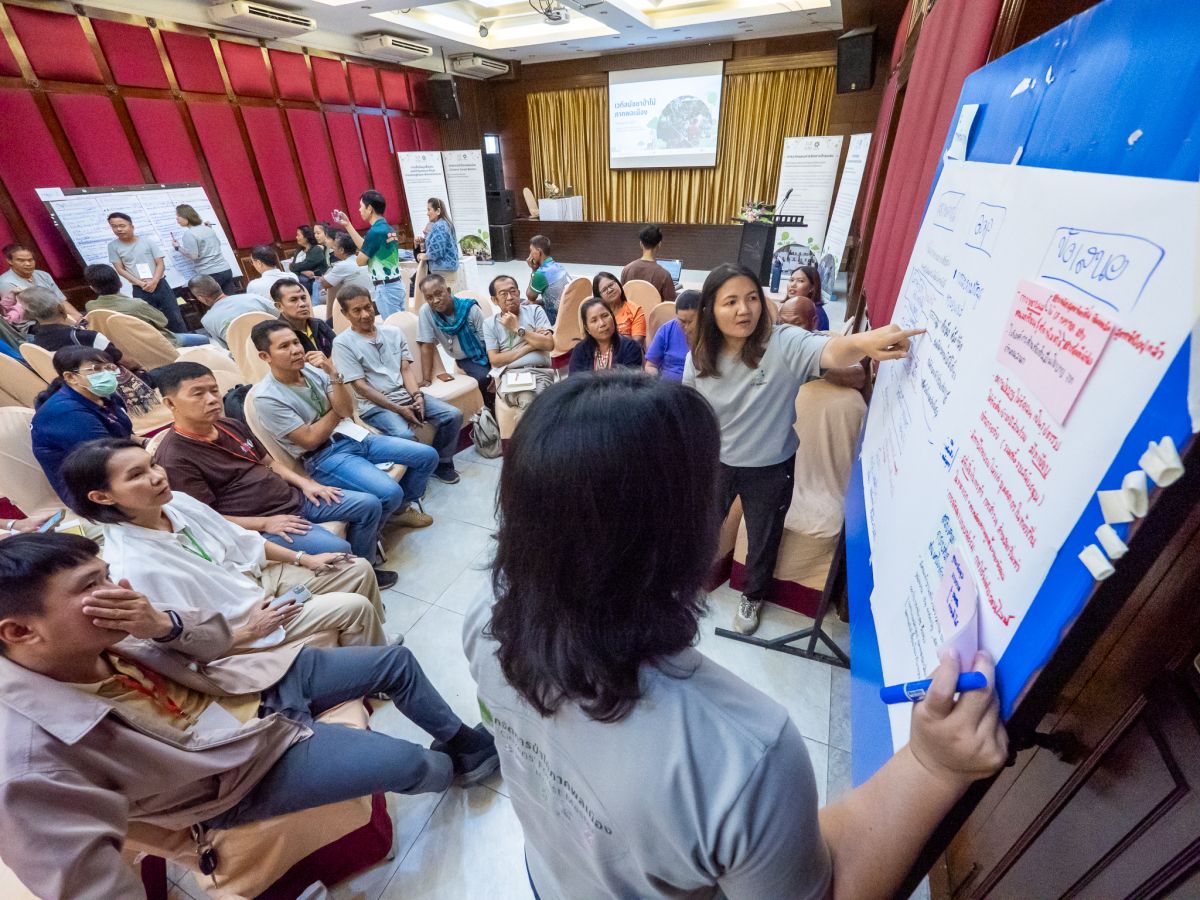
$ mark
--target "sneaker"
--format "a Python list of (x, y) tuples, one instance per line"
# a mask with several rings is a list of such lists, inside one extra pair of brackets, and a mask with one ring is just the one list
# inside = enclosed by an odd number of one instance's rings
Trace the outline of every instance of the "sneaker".
[(393, 517), (392, 522), (400, 527), (413, 528), (420, 528), (427, 527), (433, 523), (433, 518), (427, 514), (422, 512), (414, 506), (409, 506), (408, 508)]
[(745, 635), (753, 634), (759, 626), (759, 619), (762, 601), (758, 600), (752, 600), (744, 596), (742, 596), (738, 609), (733, 618), (732, 625), (733, 630)]
[(392, 587), (398, 582), (398, 573), (377, 567), (373, 569), (376, 577), (379, 589), (382, 590)]
[(460, 482), (460, 474), (456, 471), (453, 462), (439, 464), (435, 470), (433, 476), (444, 483), (449, 484), (454, 484)]
[(436, 741), (429, 747), (431, 751), (444, 753), (451, 757), (455, 774), (454, 783), (461, 787), (467, 787), (478, 783), (488, 777), (499, 768), (498, 752), (493, 737), (481, 722), (472, 729), (487, 739), (487, 746), (480, 750), (460, 755), (452, 753), (448, 750), (446, 741)]

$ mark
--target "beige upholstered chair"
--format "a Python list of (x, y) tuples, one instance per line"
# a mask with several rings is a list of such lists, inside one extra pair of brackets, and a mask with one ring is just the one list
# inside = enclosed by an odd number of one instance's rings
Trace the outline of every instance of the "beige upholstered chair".
[(661, 302), (661, 297), (657, 289), (649, 282), (638, 279), (634, 279), (625, 283), (623, 287), (626, 298), (642, 308), (648, 318), (652, 312)]
[(34, 413), (32, 409), (6, 407), (0, 409), (0, 496), (6, 497), (27, 516), (61, 508), (63, 504), (46, 478), (41, 467), (34, 456), (32, 448), (31, 425)]
[(85, 314), (88, 329), (99, 332), (108, 336), (105, 328), (108, 318), (115, 314), (115, 310), (102, 309), (98, 309)]
[(31, 342), (26, 342), (19, 347), (21, 355), (31, 368), (47, 383), (54, 380), (57, 376), (53, 363), (53, 353)]
[(148, 370), (177, 361), (180, 355), (179, 350), (151, 325), (137, 318), (120, 313), (113, 312), (105, 320), (102, 332), (110, 341), (142, 363)]
[(328, 307), (327, 304), (317, 304), (312, 307), (312, 315), (316, 318), (325, 320)]
[[(425, 393), (442, 400), (457, 408), (463, 415), (464, 425), (485, 405), (476, 380), (460, 372), (454, 372), (450, 381), (439, 380), (436, 375), (447, 373), (439, 353), (434, 353), (434, 371), (431, 375), (429, 385), (421, 390)], [(417, 340), (418, 327), (416, 315), (411, 312), (399, 312), (388, 317), (385, 324), (402, 329), (413, 359), (413, 369), (418, 382), (424, 380), (420, 350)]]
[(257, 383), (268, 371), (268, 364), (259, 358), (258, 352), (250, 341), (250, 334), (254, 326), (263, 321), (270, 321), (277, 318), (264, 311), (245, 313), (234, 318), (230, 323), (226, 332), (226, 341), (245, 383)]
[(657, 331), (675, 317), (676, 305), (674, 301), (667, 301), (659, 304), (647, 314), (647, 330), (646, 343), (647, 349), (653, 340)]
[(0, 389), (22, 406), (32, 408), (37, 395), (47, 387), (47, 383), (37, 374), (18, 361), (6, 355), (0, 355)]
[(571, 291), (579, 279), (565, 290), (561, 300), (554, 328), (555, 343), (551, 355), (553, 360), (559, 360), (564, 356), (569, 355), (575, 346), (583, 337), (580, 309), (583, 302), (590, 294), (590, 284), (586, 292)]
[(539, 205), (533, 192), (528, 186), (523, 189), (523, 194), (528, 210), (530, 218), (537, 219), (540, 215)]

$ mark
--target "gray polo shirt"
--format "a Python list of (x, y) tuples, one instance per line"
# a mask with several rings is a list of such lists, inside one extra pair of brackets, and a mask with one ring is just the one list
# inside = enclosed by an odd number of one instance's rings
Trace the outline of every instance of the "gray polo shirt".
[(0, 275), (0, 293), (7, 293), (13, 291), (22, 291), (31, 287), (41, 287), (49, 290), (61, 300), (65, 300), (65, 296), (53, 279), (47, 272), (35, 269), (30, 279), (21, 278), (11, 268)]
[(831, 338), (788, 325), (776, 325), (757, 369), (750, 369), (739, 358), (719, 357), (719, 376), (697, 377), (690, 352), (685, 361), (683, 383), (697, 389), (709, 402), (717, 416), (721, 432), (721, 463), (737, 467), (763, 467), (781, 463), (796, 453), (800, 442), (794, 431), (796, 396), (800, 385), (821, 376), (820, 357), (825, 345)]
[[(127, 271), (139, 278), (148, 278), (153, 276), (156, 259), (165, 257), (162, 248), (155, 236), (137, 236), (133, 242), (125, 243), (119, 240), (112, 240), (107, 246), (109, 263), (115, 267), (119, 259)], [(148, 270), (139, 271), (138, 265), (148, 266)]]
[[(374, 340), (348, 329), (336, 336), (333, 342), (333, 362), (346, 383), (364, 379), (368, 385), (386, 396), (395, 403), (407, 406), (413, 399), (403, 384), (401, 366), (404, 361), (412, 362), (413, 358), (400, 329), (385, 325), (377, 325)], [(370, 411), (376, 405), (356, 394), (359, 414)]]
[[(522, 339), (514, 332), (509, 331), (500, 320), (502, 314), (498, 313), (485, 322), (484, 334), (486, 347), (488, 351), (508, 351), (514, 348)], [(540, 305), (524, 303), (519, 307), (518, 326), (530, 331), (552, 330), (551, 325), (545, 311)], [(507, 368), (535, 367), (548, 367), (552, 365), (549, 352), (534, 350), (520, 357), (508, 365)]]
[[(434, 322), (432, 307), (427, 302), (420, 307), (418, 315), (418, 343), (440, 344), (456, 361), (466, 357), (457, 336), (448, 335), (437, 327)], [(475, 332), (481, 346), (486, 346), (484, 331), (485, 320), (480, 306), (476, 303), (472, 308), (469, 314), (468, 326)]]
[(506, 787), (523, 830), (528, 867), (539, 895), (546, 898), (669, 898), (673, 900), (712, 900), (718, 886), (730, 900), (825, 898), (831, 890), (832, 862), (819, 828), (817, 786), (803, 739), (782, 707), (691, 647), (642, 673), (642, 697), (626, 717), (612, 724), (591, 720), (571, 702), (543, 718), (507, 683), (496, 657), (497, 643), (485, 631), (493, 605), (489, 588), (477, 597), (465, 617), (463, 639), (484, 719), (496, 740)]
[(200, 320), (205, 331), (221, 346), (227, 349), (225, 337), (230, 324), (236, 317), (249, 312), (264, 312), (278, 316), (278, 311), (273, 302), (259, 295), (246, 293), (225, 296), (211, 307)]
[(185, 254), (193, 263), (196, 273), (210, 275), (231, 269), (230, 265), (223, 255), (219, 238), (214, 230), (209, 226), (202, 224), (185, 228), (179, 239), (180, 246)]
[(288, 434), (305, 425), (313, 423), (324, 414), (317, 406), (317, 399), (324, 397), (324, 407), (326, 412), (331, 405), (331, 380), (321, 370), (306, 364), (302, 372), (306, 383), (297, 388), (281, 383), (269, 372), (259, 384), (254, 397), (255, 410), (263, 427), (270, 432), (286, 451), (298, 458), (308, 451), (287, 439)]

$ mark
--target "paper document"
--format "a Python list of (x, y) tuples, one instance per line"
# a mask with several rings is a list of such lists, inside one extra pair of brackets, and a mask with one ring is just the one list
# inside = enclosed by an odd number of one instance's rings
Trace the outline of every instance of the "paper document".
[(364, 427), (349, 419), (343, 419), (333, 431), (334, 434), (339, 434), (359, 442), (363, 441), (372, 434)]

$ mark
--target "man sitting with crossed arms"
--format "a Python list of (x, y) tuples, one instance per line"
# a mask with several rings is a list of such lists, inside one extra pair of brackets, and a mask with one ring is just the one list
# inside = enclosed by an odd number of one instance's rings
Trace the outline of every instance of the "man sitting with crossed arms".
[[(161, 609), (125, 582), (112, 582), (92, 540), (69, 534), (18, 535), (0, 542), (0, 735), (0, 833), (4, 834), (4, 861), (30, 890), (41, 898), (142, 897), (142, 884), (120, 855), (131, 825), (178, 831), (195, 827), (197, 844), (219, 876), (222, 866), (205, 833), (383, 791), (411, 794), (444, 791), (451, 783), (476, 784), (499, 765), (494, 742), (482, 726), (467, 728), (432, 686), (409, 650), (399, 646), (317, 649), (291, 644), (243, 657), (230, 657), (230, 629), (221, 615), (172, 610), (169, 596), (156, 597)], [(313, 721), (320, 714), (344, 701), (384, 693), (402, 713), (436, 739), (429, 749), (379, 732)]]

